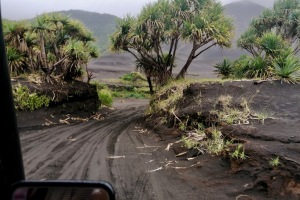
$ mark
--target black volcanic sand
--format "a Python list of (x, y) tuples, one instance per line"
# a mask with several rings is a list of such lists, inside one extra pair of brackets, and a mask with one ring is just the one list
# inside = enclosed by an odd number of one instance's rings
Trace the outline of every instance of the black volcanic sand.
[[(300, 158), (300, 124), (300, 86), (277, 81), (255, 84), (251, 81), (235, 81), (235, 82), (208, 84), (194, 84), (185, 91), (184, 99), (178, 107), (177, 114), (180, 118), (187, 114), (204, 113), (212, 109), (214, 100), (221, 95), (231, 95), (236, 102), (243, 97), (248, 100), (250, 109), (257, 112), (265, 110), (272, 113), (272, 117), (262, 122), (256, 119), (250, 119), (249, 124), (231, 125), (221, 125), (222, 134), (244, 145), (247, 159), (243, 161), (229, 158), (231, 156), (213, 156), (206, 154), (195, 156), (195, 151), (186, 150), (179, 141), (182, 133), (175, 129), (155, 124), (154, 121), (144, 119), (145, 113), (148, 107), (148, 100), (128, 99), (116, 99), (112, 108), (102, 108), (90, 115), (82, 114), (79, 110), (68, 115), (68, 110), (63, 108), (55, 112), (55, 108), (27, 113), (18, 113), (18, 119), (25, 170), (27, 179), (68, 179), (91, 180), (106, 180), (112, 183), (116, 191), (117, 199), (245, 199), (300, 199), (300, 172), (299, 168)], [(275, 167), (270, 165), (270, 161), (278, 156), (281, 163)], [(201, 105), (194, 97), (201, 95)], [(186, 151), (188, 152), (181, 156), (175, 156)]]

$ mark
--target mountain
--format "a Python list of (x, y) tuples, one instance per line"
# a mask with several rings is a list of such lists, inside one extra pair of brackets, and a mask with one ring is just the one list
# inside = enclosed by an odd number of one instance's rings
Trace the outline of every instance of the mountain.
[(87, 28), (93, 32), (97, 40), (97, 43), (102, 52), (106, 50), (109, 44), (109, 36), (115, 31), (116, 27), (116, 22), (118, 18), (116, 16), (108, 14), (101, 14), (99, 13), (80, 10), (70, 10), (66, 11), (59, 11), (54, 13), (60, 13), (74, 19), (81, 21)]
[(266, 7), (264, 7), (258, 4), (251, 1), (240, 1), (232, 3), (224, 5), (224, 9), (226, 14), (234, 19), (234, 21), (236, 29), (236, 38), (240, 36), (248, 27), (252, 19), (260, 15)]
[(267, 8), (272, 8), (275, 1), (276, 0), (247, 0), (252, 2), (260, 5)]

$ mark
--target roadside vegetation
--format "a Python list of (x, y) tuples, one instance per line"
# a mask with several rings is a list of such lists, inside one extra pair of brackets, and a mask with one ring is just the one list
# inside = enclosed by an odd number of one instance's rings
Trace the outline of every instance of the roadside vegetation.
[[(200, 91), (189, 95), (190, 87), (194, 84), (211, 85), (222, 85), (225, 81), (239, 79), (257, 79), (261, 81), (276, 80), (286, 83), (297, 84), (300, 80), (300, 62), (299, 57), (300, 45), (300, 16), (299, 12), (300, 2), (296, 0), (276, 0), (273, 9), (267, 9), (258, 17), (253, 19), (247, 31), (238, 38), (237, 46), (248, 51), (248, 55), (242, 55), (236, 60), (225, 59), (214, 66), (223, 79), (211, 81), (185, 80), (185, 75), (190, 65), (194, 59), (213, 46), (230, 47), (233, 36), (233, 21), (224, 14), (221, 4), (211, 0), (200, 1), (196, 0), (160, 0), (156, 2), (147, 4), (136, 18), (129, 15), (118, 21), (117, 30), (111, 37), (111, 43), (110, 50), (114, 52), (126, 52), (135, 57), (137, 72), (128, 73), (121, 77), (116, 84), (106, 84), (92, 80), (93, 74), (88, 70), (87, 65), (89, 59), (99, 56), (97, 49), (92, 46), (93, 35), (76, 21), (57, 15), (43, 15), (37, 18), (36, 22), (29, 24), (22, 22), (7, 22), (4, 29), (7, 46), (8, 62), (12, 76), (18, 76), (35, 73), (34, 83), (47, 82), (55, 84), (66, 84), (70, 80), (82, 80), (86, 75), (87, 83), (95, 86), (97, 94), (102, 106), (111, 107), (115, 98), (150, 98), (150, 104), (146, 114), (147, 119), (156, 126), (161, 125), (171, 127), (179, 133), (181, 143), (186, 149), (196, 151), (197, 155), (208, 154), (223, 156), (236, 163), (246, 162), (251, 156), (244, 141), (223, 132), (224, 127), (247, 125), (252, 121), (265, 125), (266, 120), (273, 118), (275, 114), (267, 109), (255, 111), (248, 105), (251, 99), (243, 98), (236, 98), (228, 94), (217, 96), (213, 99), (205, 99)], [(30, 93), (26, 87), (17, 85), (14, 89), (15, 105), (18, 110), (33, 110), (48, 106), (51, 101), (48, 97), (35, 93)], [(179, 42), (190, 42), (192, 46), (184, 66), (178, 66), (176, 62), (176, 53)], [(266, 161), (268, 165), (274, 168), (281, 166), (282, 162), (280, 156), (276, 156)], [(187, 110), (179, 109), (193, 102), (194, 108)], [(175, 75), (172, 70), (176, 67), (180, 67), (179, 73)]]
[(295, 0), (276, 0), (272, 9), (265, 9), (261, 15), (253, 19), (248, 29), (237, 39), (237, 46), (248, 51), (250, 55), (242, 55), (237, 59), (232, 61), (226, 58), (222, 62), (215, 65), (216, 71), (220, 73), (224, 78), (241, 79), (278, 79), (283, 82), (292, 83), (298, 83), (300, 80), (300, 67), (299, 52), (300, 48), (299, 43), (300, 27), (298, 22), (300, 18), (299, 11), (300, 2)]
[[(245, 98), (235, 99), (229, 95), (222, 95), (214, 99), (207, 100), (202, 98), (201, 92), (192, 99), (187, 99), (189, 87), (196, 83), (185, 81), (168, 82), (155, 93), (151, 98), (149, 110), (147, 112), (147, 117), (152, 120), (155, 125), (165, 125), (168, 127), (172, 127), (180, 131), (182, 144), (188, 149), (198, 150), (198, 154), (208, 153), (218, 155), (223, 155), (238, 162), (248, 159), (247, 150), (242, 141), (224, 134), (221, 129), (225, 126), (247, 125), (254, 120), (264, 125), (266, 119), (270, 119), (274, 117), (274, 113), (266, 109), (259, 111), (252, 110), (249, 106), (250, 99)], [(248, 51), (248, 55), (241, 55), (237, 60), (230, 60), (226, 58), (221, 62), (215, 65), (216, 70), (222, 77), (223, 81), (229, 81), (237, 79), (246, 79), (263, 81), (272, 80), (279, 80), (282, 82), (295, 84), (300, 82), (300, 61), (299, 57), (300, 45), (300, 28), (299, 23), (300, 17), (299, 12), (300, 2), (295, 0), (276, 0), (272, 9), (267, 9), (258, 17), (253, 19), (248, 29), (237, 41), (237, 46)], [(193, 112), (182, 114), (184, 109), (179, 107), (186, 103), (194, 101), (195, 106)], [(279, 165), (279, 156), (270, 160), (270, 165), (274, 167)], [(203, 111), (202, 105), (211, 109)], [(210, 101), (209, 104), (203, 104), (204, 101)], [(200, 84), (214, 84), (214, 82)]]
[[(234, 36), (233, 20), (225, 15), (221, 3), (213, 0), (206, 0), (202, 1), (196, 0), (172, 0), (168, 1), (164, 0), (159, 0), (156, 2), (150, 3), (143, 7), (141, 13), (136, 17), (129, 15), (118, 21), (117, 30), (111, 37), (111, 45), (110, 50), (114, 52), (126, 52), (131, 54), (135, 57), (137, 67), (146, 77), (150, 89), (150, 93), (153, 94), (155, 90), (154, 86), (159, 87), (166, 85), (170, 80), (184, 78), (189, 67), (193, 60), (207, 50), (214, 46), (218, 46), (222, 48), (229, 47)], [(177, 48), (180, 42), (187, 42), (192, 44), (185, 63), (183, 66), (177, 66), (176, 59)], [(180, 72), (176, 75), (172, 74), (175, 67), (180, 67)]]
[[(151, 98), (150, 105), (146, 115), (150, 119), (151, 117), (156, 125), (166, 125), (180, 130), (182, 136), (181, 141), (187, 149), (197, 149), (199, 154), (208, 153), (218, 155), (225, 155), (230, 156), (234, 159), (246, 159), (245, 150), (242, 146), (242, 143), (237, 145), (233, 138), (230, 138), (222, 134), (221, 127), (225, 125), (248, 124), (253, 112), (249, 108), (247, 100), (243, 98), (238, 100), (233, 100), (232, 96), (228, 95), (222, 95), (214, 99), (207, 100), (202, 98), (201, 93), (196, 97), (190, 100), (185, 100), (186, 96), (184, 94), (192, 84), (199, 84), (199, 81), (186, 81), (178, 81), (165, 86)], [(182, 103), (185, 101), (193, 102), (197, 105), (192, 113), (188, 114), (179, 113), (179, 110), (182, 109)], [(204, 111), (203, 107), (209, 108), (202, 101), (209, 101), (210, 109)], [(211, 82), (202, 82), (203, 85), (210, 84), (215, 84)], [(221, 79), (218, 83), (222, 83)], [(232, 148), (236, 145), (236, 149)]]
[(48, 107), (51, 100), (50, 98), (45, 95), (40, 95), (34, 92), (30, 92), (27, 86), (23, 86), (19, 84), (15, 86), (13, 91), (14, 101), (15, 106), (16, 110), (20, 110), (31, 111), (41, 108), (46, 107)]
[[(77, 21), (58, 14), (42, 15), (32, 22), (14, 22), (6, 21), (4, 25), (5, 41), (7, 45), (8, 62), (12, 76), (18, 76), (35, 73), (39, 78), (39, 82), (48, 82), (56, 84), (63, 84), (69, 80), (83, 80), (85, 75), (88, 83), (96, 84), (99, 100), (106, 106), (111, 106), (114, 98), (118, 97), (127, 98), (152, 98), (150, 113), (164, 113), (161, 122), (168, 123), (171, 116), (179, 121), (181, 130), (185, 130), (191, 119), (177, 119), (175, 106), (182, 97), (184, 89), (192, 82), (183, 78), (194, 59), (213, 46), (230, 47), (234, 31), (232, 19), (225, 15), (221, 4), (212, 0), (200, 1), (196, 0), (188, 1), (183, 0), (175, 1), (160, 0), (144, 6), (140, 14), (135, 17), (129, 15), (118, 21), (117, 29), (115, 33), (111, 35), (111, 43), (110, 50), (114, 52), (127, 52), (135, 56), (137, 69), (140, 73), (135, 72), (124, 75), (119, 81), (124, 85), (107, 85), (92, 81), (93, 73), (87, 69), (88, 59), (99, 57), (99, 51), (92, 44), (95, 39), (90, 31)], [(297, 83), (300, 79), (300, 62), (298, 57), (299, 49), (299, 17), (298, 12), (299, 2), (294, 0), (277, 0), (272, 9), (267, 9), (258, 17), (253, 19), (248, 29), (237, 41), (237, 46), (246, 50), (250, 53), (232, 61), (226, 58), (222, 62), (215, 65), (216, 70), (226, 79), (279, 79), (284, 82)], [(223, 96), (219, 98), (215, 109), (211, 109), (211, 113), (219, 116), (219, 123), (233, 124), (238, 123), (246, 123), (250, 112), (246, 102), (240, 102), (242, 109), (238, 109), (230, 106), (230, 97)], [(193, 43), (184, 66), (178, 66), (176, 62), (177, 47), (180, 42)], [(251, 118), (257, 118), (263, 123), (266, 118), (271, 117), (272, 113), (262, 112)], [(174, 76), (173, 71), (174, 67), (180, 67), (179, 73)], [(42, 105), (47, 106), (47, 101), (41, 96)], [(221, 101), (229, 105), (222, 105), (220, 110), (218, 105)], [(203, 127), (197, 122), (194, 128), (199, 132), (198, 126)], [(167, 94), (168, 99), (160, 99)], [(200, 105), (202, 97), (197, 97)]]
[(99, 56), (99, 50), (93, 44), (95, 40), (91, 31), (86, 28), (83, 24), (78, 21), (72, 19), (58, 14), (44, 14), (39, 16), (33, 21), (5, 21), (3, 26), (7, 53), (7, 58), (11, 76), (16, 77), (22, 74), (38, 74), (42, 77), (44, 82), (59, 84), (76, 79), (82, 79), (83, 75), (87, 75), (88, 83), (92, 76), (91, 72), (87, 68), (87, 63), (90, 58), (95, 58)]

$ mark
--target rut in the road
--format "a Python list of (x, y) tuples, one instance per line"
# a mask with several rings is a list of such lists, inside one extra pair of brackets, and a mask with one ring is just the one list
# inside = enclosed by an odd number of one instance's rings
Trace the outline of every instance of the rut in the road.
[(110, 155), (113, 155), (116, 139), (128, 125), (141, 116), (142, 112), (133, 107), (120, 111), (116, 111), (112, 113), (104, 119), (100, 121), (92, 120), (87, 122), (69, 125), (59, 125), (51, 127), (43, 127), (24, 130), (20, 130), (20, 134), (26, 177), (28, 179), (68, 179), (97, 180), (102, 179), (111, 180), (108, 163), (106, 158)]

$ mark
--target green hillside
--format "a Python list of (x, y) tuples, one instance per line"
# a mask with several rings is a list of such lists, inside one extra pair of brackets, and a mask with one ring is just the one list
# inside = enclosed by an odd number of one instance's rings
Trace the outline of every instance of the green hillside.
[(80, 10), (71, 10), (67, 11), (60, 11), (55, 13), (60, 13), (62, 14), (78, 20), (85, 24), (86, 27), (94, 33), (94, 35), (97, 39), (97, 41), (98, 45), (102, 52), (106, 50), (109, 44), (109, 36), (115, 31), (116, 25), (116, 21), (118, 17), (108, 14), (101, 14), (99, 13)]

